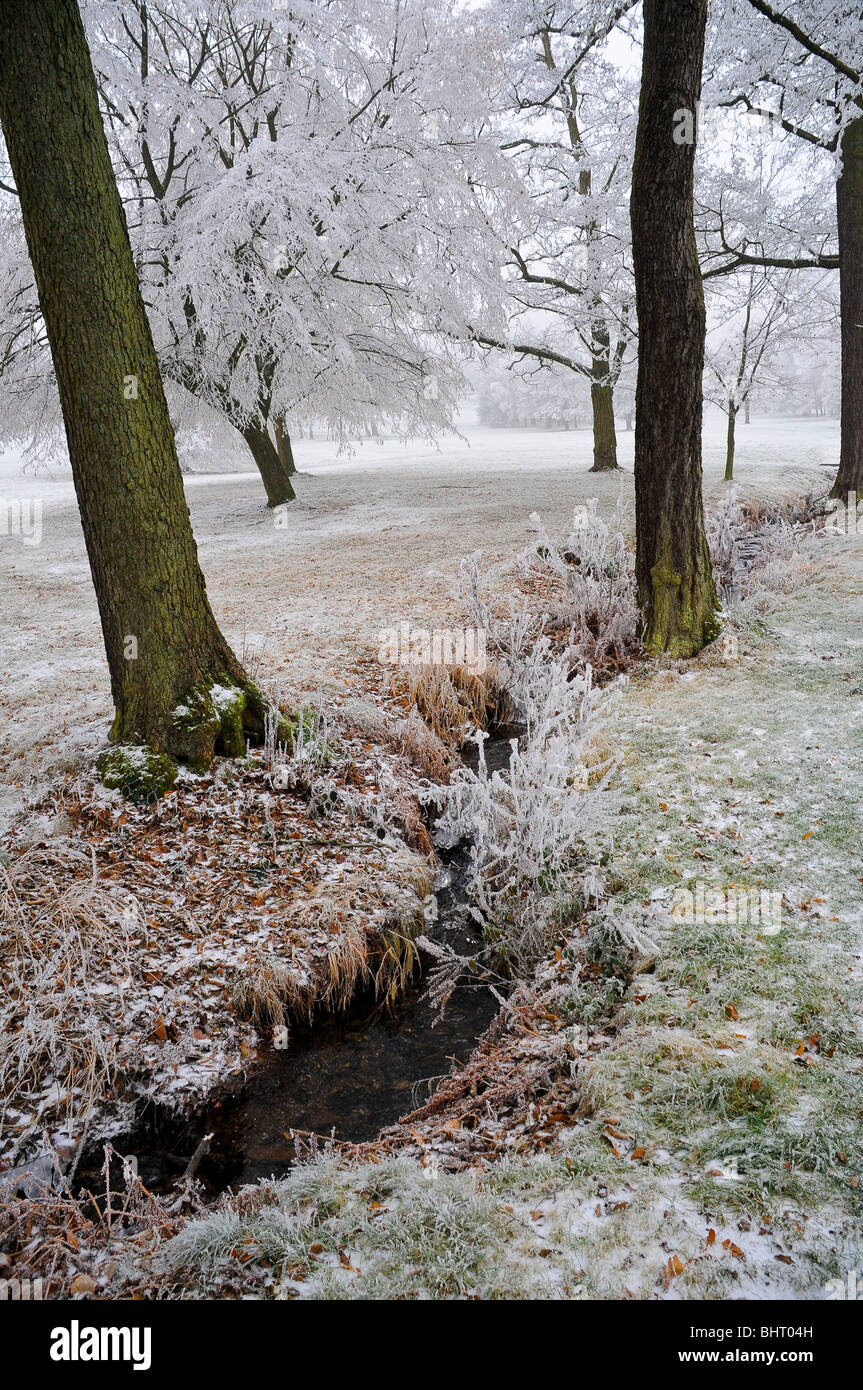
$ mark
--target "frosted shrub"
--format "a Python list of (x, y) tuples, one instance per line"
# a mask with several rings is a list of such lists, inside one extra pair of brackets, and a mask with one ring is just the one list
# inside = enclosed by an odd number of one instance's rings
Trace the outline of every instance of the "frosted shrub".
[(727, 609), (736, 606), (740, 596), (740, 564), (739, 539), (744, 527), (741, 510), (737, 499), (737, 488), (730, 488), (717, 507), (708, 513), (706, 520), (706, 532), (712, 562), (714, 583), (723, 607)]
[(507, 566), (496, 566), (481, 572), (479, 564), (480, 555), (472, 555), (461, 562), (453, 594), (467, 611), (470, 621), (485, 634), (487, 651), (508, 694), (514, 699), (524, 663), (542, 633), (542, 618), (530, 612), (523, 600), (519, 601), (509, 594), (505, 613), (491, 606), (487, 596), (494, 592)]
[(626, 544), (624, 503), (619, 500), (609, 521), (602, 521), (593, 498), (580, 511), (564, 544), (553, 543), (536, 513), (529, 518), (539, 542), (519, 556), (519, 569), (529, 583), (541, 582), (551, 598), (550, 611), (536, 614), (524, 603), (509, 597), (507, 611), (491, 605), (487, 596), (495, 591), (508, 566), (500, 566), (481, 573), (476, 555), (462, 562), (454, 594), (467, 609), (471, 622), (485, 631), (487, 649), (510, 696), (518, 700), (517, 686), (524, 673), (524, 664), (543, 631), (550, 627), (553, 633), (565, 635), (572, 665), (583, 671), (589, 662), (595, 672), (619, 669), (638, 649), (639, 616), (632, 555)]
[(530, 519), (539, 539), (538, 548), (524, 556), (528, 570), (535, 575), (554, 578), (559, 596), (550, 615), (556, 626), (569, 632), (569, 642), (581, 664), (589, 661), (596, 672), (606, 666), (618, 666), (637, 649), (639, 618), (632, 556), (626, 545), (624, 504), (620, 498), (608, 523), (598, 515), (596, 499), (591, 499), (578, 510), (573, 528), (562, 548), (552, 543), (536, 513)]
[(291, 741), (283, 743), (278, 740), (278, 703), (274, 701), (266, 717), (264, 753), (273, 787), (278, 790), (297, 790), (310, 793), (321, 780), (325, 769), (332, 761), (332, 753), (328, 743), (328, 724), (322, 709), (303, 706), (291, 719)]
[[(511, 576), (511, 565), (481, 570), (477, 555), (462, 562), (455, 591), (472, 621), (486, 633), (486, 648), (525, 734), (513, 743), (509, 770), (489, 772), (484, 753), (484, 734), (477, 731), (478, 769), (459, 768), (443, 795), (443, 808), (435, 830), (441, 844), (470, 839), (469, 905), (502, 969), (519, 975), (530, 971), (549, 949), (554, 936), (565, 919), (588, 902), (605, 819), (605, 791), (613, 763), (596, 752), (608, 705), (616, 697), (625, 677), (600, 691), (594, 684), (593, 654), (605, 668), (621, 663), (638, 648), (638, 616), (632, 561), (625, 542), (622, 501), (607, 524), (598, 516), (593, 501), (582, 510), (564, 547), (553, 545), (536, 514), (531, 519), (540, 543), (520, 558), (521, 573), (544, 582), (543, 595), (551, 591), (556, 607), (552, 614), (533, 612), (524, 598), (500, 600), (501, 580)], [(459, 967), (469, 969), (471, 962), (443, 959), (438, 949), (434, 974), (439, 999), (444, 1002)]]
[(764, 526), (758, 533), (759, 549), (741, 582), (741, 596), (751, 598), (765, 592), (790, 593), (811, 581), (814, 574), (814, 535), (812, 529), (795, 527), (782, 517)]
[(513, 740), (509, 770), (489, 772), (483, 752), (484, 733), (474, 734), (479, 747), (478, 770), (460, 769), (446, 793), (436, 831), (443, 842), (452, 844), (468, 836), (472, 841), (469, 875), (470, 910), (510, 972), (525, 973), (542, 957), (563, 917), (583, 899), (579, 874), (589, 866), (593, 844), (604, 821), (601, 795), (610, 774), (611, 761), (598, 762), (591, 745), (602, 724), (602, 714), (614, 692), (595, 690), (589, 665), (584, 675), (570, 679), (575, 654), (571, 648), (554, 657), (548, 639), (542, 637), (523, 662), (513, 692), (527, 731), (519, 741)]
[(725, 609), (737, 608), (741, 601), (756, 599), (767, 592), (790, 592), (811, 580), (815, 531), (814, 518), (818, 515), (819, 501), (811, 497), (789, 501), (784, 510), (755, 503), (742, 506), (738, 501), (737, 488), (731, 488), (719, 504), (706, 516), (706, 528), (717, 591)]

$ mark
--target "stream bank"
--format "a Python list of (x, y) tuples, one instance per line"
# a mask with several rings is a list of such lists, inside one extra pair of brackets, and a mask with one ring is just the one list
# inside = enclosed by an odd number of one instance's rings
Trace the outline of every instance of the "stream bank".
[[(441, 1016), (427, 995), (424, 966), (390, 1011), (368, 990), (359, 992), (344, 1013), (323, 1015), (310, 1026), (292, 1026), (288, 1046), (260, 1045), (246, 1076), (215, 1091), (205, 1106), (179, 1117), (161, 1107), (151, 1107), (115, 1147), (134, 1161), (139, 1176), (149, 1191), (167, 1191), (183, 1172), (203, 1137), (214, 1135), (195, 1172), (210, 1195), (288, 1173), (301, 1145), (313, 1139), (351, 1145), (365, 1143), (431, 1098), (438, 1084), (466, 1063), (499, 1010), (499, 999), (481, 980), (460, 982)], [(463, 955), (474, 955), (483, 940), (479, 928), (471, 921), (466, 904), (470, 844), (463, 842), (439, 852), (440, 868), (435, 884), (435, 913), (426, 930), (431, 939)], [(508, 724), (484, 740), (484, 755), (490, 771), (508, 767), (512, 741), (523, 732), (521, 726)], [(87, 1156), (73, 1183), (96, 1190), (102, 1185), (100, 1149)], [(477, 767), (477, 745), (469, 742), (461, 754), (467, 767)]]

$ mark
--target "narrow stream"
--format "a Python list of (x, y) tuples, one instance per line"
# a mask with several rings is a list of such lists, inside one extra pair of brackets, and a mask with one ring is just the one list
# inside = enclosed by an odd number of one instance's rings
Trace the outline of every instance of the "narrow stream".
[[(464, 1063), (498, 1010), (497, 999), (483, 984), (458, 985), (441, 1020), (425, 997), (426, 980), (421, 976), (388, 1015), (370, 995), (358, 997), (347, 1014), (317, 1020), (312, 1028), (294, 1029), (288, 1049), (261, 1048), (249, 1078), (233, 1094), (214, 1101), (189, 1121), (163, 1120), (155, 1111), (124, 1149), (136, 1155), (140, 1177), (153, 1191), (165, 1187), (181, 1173), (204, 1134), (215, 1136), (197, 1174), (212, 1191), (219, 1191), (287, 1172), (297, 1153), (291, 1131), (308, 1140), (308, 1134), (350, 1142), (364, 1142), (429, 1098), (439, 1080), (449, 1073), (453, 1063)], [(438, 918), (427, 934), (470, 956), (477, 948), (481, 937), (464, 910), (469, 846), (464, 843), (440, 853), (442, 868), (436, 887)], [(484, 744), (489, 769), (508, 767), (511, 739), (522, 731), (516, 727), (504, 728)], [(467, 745), (464, 762), (476, 767), (476, 745)]]

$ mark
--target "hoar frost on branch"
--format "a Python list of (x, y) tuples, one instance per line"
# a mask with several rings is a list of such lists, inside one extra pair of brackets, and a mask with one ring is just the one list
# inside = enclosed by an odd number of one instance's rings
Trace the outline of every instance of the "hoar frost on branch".
[[(607, 524), (592, 505), (560, 549), (553, 545), (537, 516), (531, 518), (541, 544), (521, 557), (521, 567), (529, 572), (538, 565), (558, 579), (561, 599), (554, 623), (568, 628), (564, 645), (542, 630), (549, 615), (537, 615), (511, 597), (504, 613), (489, 600), (499, 569), (481, 573), (478, 556), (462, 562), (456, 590), (472, 621), (486, 630), (488, 648), (525, 731), (512, 745), (508, 771), (488, 770), (484, 752), (485, 733), (477, 731), (478, 768), (460, 768), (443, 794), (443, 808), (436, 827), (439, 843), (451, 845), (470, 838), (469, 896), (471, 913), (482, 928), (496, 965), (519, 975), (529, 971), (546, 953), (557, 930), (602, 895), (601, 859), (609, 831), (609, 782), (615, 762), (599, 745), (611, 706), (621, 692), (625, 676), (602, 689), (595, 685), (588, 653), (596, 642), (634, 646), (637, 617), (632, 591), (632, 568), (623, 537), (621, 505)], [(439, 975), (448, 965), (439, 951)]]
[[(320, 421), (342, 441), (387, 419), (401, 433), (433, 435), (450, 424), (461, 381), (461, 342), (477, 313), (496, 323), (501, 290), (488, 212), (504, 219), (517, 182), (487, 129), (500, 79), (496, 40), (481, 15), (454, 15), (444, 0), (401, 0), (385, 7), (373, 0), (336, 0), (325, 6), (298, 1), (288, 11), (257, 0), (116, 0), (86, 0), (82, 7), (100, 88), (106, 127), (164, 374), (239, 428)], [(32, 392), (50, 371), (42, 339), (28, 340), (38, 314), (21, 281), (26, 255), (13, 196), (3, 208), (12, 236), (4, 267), (3, 299), (12, 328), (5, 343), (7, 379)]]

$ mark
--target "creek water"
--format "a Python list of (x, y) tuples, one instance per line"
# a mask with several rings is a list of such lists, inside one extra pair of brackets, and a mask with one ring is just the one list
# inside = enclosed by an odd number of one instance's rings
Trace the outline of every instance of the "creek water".
[[(203, 1135), (215, 1136), (196, 1173), (210, 1190), (219, 1191), (287, 1172), (296, 1156), (295, 1134), (302, 1140), (311, 1135), (358, 1143), (372, 1138), (426, 1100), (455, 1063), (465, 1063), (499, 1008), (496, 998), (483, 983), (459, 984), (440, 1019), (427, 996), (424, 969), (389, 1014), (370, 996), (358, 996), (346, 1014), (318, 1019), (311, 1028), (295, 1028), (286, 1049), (261, 1048), (246, 1080), (182, 1123), (152, 1111), (122, 1149), (135, 1154), (141, 1179), (152, 1190), (164, 1189), (182, 1172)], [(465, 910), (468, 843), (440, 851), (441, 869), (436, 886), (437, 916), (426, 934), (463, 954), (472, 955), (480, 945), (480, 934)], [(501, 729), (485, 742), (485, 759), (490, 770), (509, 766), (510, 742), (521, 731), (515, 726)], [(468, 745), (463, 757), (467, 765), (477, 767), (477, 745)]]

